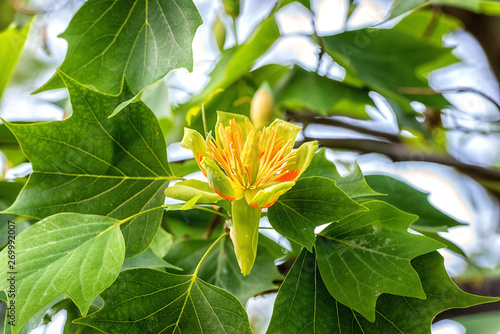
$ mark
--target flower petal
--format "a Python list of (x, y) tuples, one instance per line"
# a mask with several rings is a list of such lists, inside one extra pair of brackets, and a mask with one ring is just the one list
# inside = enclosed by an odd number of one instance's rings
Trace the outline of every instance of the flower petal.
[(207, 177), (210, 186), (215, 193), (224, 198), (231, 201), (235, 200), (238, 197), (232, 185), (230, 180), (217, 164), (210, 159), (211, 158), (205, 157), (201, 163), (204, 168), (206, 169)]
[(234, 247), (237, 260), (243, 275), (249, 275), (255, 261), (257, 251), (259, 231), (258, 228), (261, 215), (261, 210), (252, 207), (247, 204), (245, 197), (232, 202), (232, 225), (230, 230), (230, 234)]
[(274, 180), (280, 182), (293, 181), (297, 180), (300, 176), (307, 168), (310, 164), (312, 160), (314, 155), (318, 148), (318, 144), (315, 140), (311, 142), (307, 142), (301, 145), (296, 152), (295, 157), (289, 161), (290, 164), (281, 172), (282, 176)]
[(207, 152), (207, 146), (205, 141), (201, 134), (194, 130), (189, 128), (184, 128), (184, 136), (180, 144), (184, 148), (192, 150), (194, 156), (202, 172), (206, 175), (205, 168), (200, 164)]
[(225, 112), (217, 111), (217, 122), (215, 128), (216, 139), (219, 143), (220, 138), (219, 140), (218, 135), (219, 137), (218, 130), (221, 123), (223, 127), (229, 127), (232, 119), (234, 119), (237, 125), (239, 125), (242, 131), (243, 137), (244, 142), (247, 136), (250, 131), (254, 129), (253, 125), (248, 117), (244, 115)]
[(278, 183), (271, 183), (259, 188), (252, 190), (245, 190), (245, 197), (249, 205), (255, 208), (264, 209), (262, 208), (267, 208), (274, 204), (278, 198), (292, 188), (295, 184), (295, 182), (282, 182)]
[(223, 199), (217, 194), (213, 192), (208, 183), (202, 181), (196, 180), (187, 180), (185, 181), (179, 182), (172, 186), (167, 188), (164, 193), (168, 197), (184, 201), (188, 201), (197, 195), (201, 195), (197, 202), (203, 204), (215, 203)]

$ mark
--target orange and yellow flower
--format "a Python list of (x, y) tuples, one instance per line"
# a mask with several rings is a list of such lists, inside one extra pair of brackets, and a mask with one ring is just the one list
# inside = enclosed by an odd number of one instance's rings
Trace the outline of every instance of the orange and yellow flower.
[(278, 119), (258, 132), (246, 116), (218, 111), (218, 120), (216, 125), (215, 138), (210, 134), (206, 140), (197, 131), (187, 128), (180, 146), (192, 150), (201, 170), (207, 178), (211, 189), (221, 197), (232, 202), (232, 223), (230, 235), (234, 245), (236, 256), (243, 274), (249, 274), (255, 260), (258, 237), (258, 226), (262, 209), (272, 206), (279, 197), (293, 187), (296, 180), (309, 165), (318, 146), (316, 142), (308, 142), (301, 145), (297, 150), (293, 150), (294, 144), (301, 127)]

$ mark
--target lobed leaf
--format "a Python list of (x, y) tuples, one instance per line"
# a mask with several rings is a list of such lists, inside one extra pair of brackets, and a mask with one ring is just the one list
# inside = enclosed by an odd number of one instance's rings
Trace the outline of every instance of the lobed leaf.
[(115, 280), (119, 273), (124, 260), (125, 244), (117, 219), (93, 215), (85, 215), (74, 213), (62, 213), (48, 217), (32, 226), (17, 236), (15, 246), (15, 268), (7, 268), (9, 252), (8, 246), (0, 253), (0, 257), (5, 265), (0, 270), (0, 290), (6, 291), (9, 296), (10, 287), (9, 278), (15, 275), (16, 326), (12, 327), (13, 334), (18, 333), (22, 326), (33, 316), (60, 295), (67, 295), (74, 301), (82, 314), (86, 314), (93, 300)]
[[(193, 64), (192, 43), (196, 29), (203, 22), (192, 0), (148, 0), (144, 1), (132, 0), (91, 0), (86, 2), (74, 16), (67, 29), (61, 36), (68, 41), (68, 53), (59, 70), (82, 84), (95, 87), (101, 92), (116, 95), (121, 94), (125, 80), (135, 96), (146, 87), (162, 78), (172, 69), (184, 67), (190, 70)], [(39, 91), (64, 87), (64, 83), (57, 73)], [(133, 96), (118, 100), (113, 109), (123, 101), (129, 100)]]
[(308, 177), (299, 180), (293, 188), (279, 198), (275, 204), (268, 209), (268, 215), (269, 221), (275, 230), (282, 235), (295, 241), (302, 245), (311, 251), (315, 240), (314, 229), (318, 226), (335, 221), (343, 219), (345, 217), (367, 209), (350, 199), (341, 189), (337, 187), (335, 181), (322, 177)]
[[(66, 76), (62, 75), (69, 91), (74, 113), (68, 120), (44, 123), (24, 124), (6, 124), (18, 140), (24, 152), (32, 164), (33, 171), (26, 185), (13, 205), (4, 212), (28, 216), (41, 219), (63, 211), (94, 214), (123, 219), (141, 211), (162, 205), (164, 201), (163, 192), (172, 176), (167, 159), (165, 140), (154, 114), (141, 102), (130, 105), (114, 118), (108, 118), (115, 104), (131, 95), (130, 91), (126, 88), (119, 97), (102, 94), (81, 85)], [(127, 248), (127, 257), (132, 257), (147, 249), (158, 231), (162, 216), (161, 209), (140, 216), (121, 226)]]
[(340, 303), (330, 295), (322, 279), (314, 254), (303, 250), (297, 259), (279, 290), (275, 303), (272, 317), (267, 333), (271, 334), (318, 333), (338, 334), (345, 333), (382, 333), (386, 334), (399, 333), (431, 333), (431, 326), (432, 320), (438, 313), (451, 308), (467, 307), (482, 303), (495, 301), (499, 298), (475, 296), (461, 291), (449, 277), (444, 267), (444, 260), (436, 251), (417, 257), (410, 262), (418, 274), (427, 298), (421, 299), (384, 294), (377, 300), (375, 321), (371, 322), (355, 311)]
[(75, 323), (88, 325), (110, 334), (134, 333), (141, 334), (149, 333), (153, 334), (164, 333), (251, 333), (249, 322), (245, 310), (239, 301), (227, 291), (209, 284), (198, 278), (188, 275), (175, 275), (151, 269), (133, 269), (122, 272), (114, 284), (101, 295), (105, 303), (103, 308), (97, 312), (75, 321)]
[(317, 258), (320, 271), (326, 286), (333, 297), (341, 303), (355, 310), (371, 321), (375, 320), (375, 307), (377, 299), (382, 293), (388, 293), (425, 299), (425, 294), (417, 274), (410, 264), (410, 260), (418, 256), (445, 246), (429, 238), (409, 233), (407, 229), (417, 217), (400, 211), (384, 202), (376, 201), (370, 201), (363, 204), (370, 211), (357, 213), (332, 224), (319, 234), (316, 244)]

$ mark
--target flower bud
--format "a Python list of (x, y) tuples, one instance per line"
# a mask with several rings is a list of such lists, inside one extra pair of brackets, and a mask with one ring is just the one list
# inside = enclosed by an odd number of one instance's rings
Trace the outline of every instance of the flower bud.
[(251, 102), (250, 111), (250, 117), (251, 121), (257, 130), (259, 130), (268, 125), (273, 121), (274, 117), (274, 103), (271, 89), (267, 83), (268, 82), (264, 82), (254, 95)]
[(238, 0), (222, 0), (223, 5), (226, 12), (229, 15), (234, 19), (235, 19), (239, 16), (240, 10), (240, 1)]
[(212, 33), (215, 38), (216, 43), (219, 50), (221, 52), (224, 48), (226, 37), (226, 29), (224, 25), (219, 16), (218, 15), (212, 27)]

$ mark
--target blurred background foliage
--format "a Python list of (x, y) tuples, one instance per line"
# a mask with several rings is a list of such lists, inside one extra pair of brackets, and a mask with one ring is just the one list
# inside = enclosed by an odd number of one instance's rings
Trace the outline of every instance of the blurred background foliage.
[[(465, 291), (486, 295), (500, 295), (500, 219), (498, 202), (500, 198), (500, 44), (500, 2), (476, 0), (459, 1), (445, 0), (303, 0), (299, 1), (233, 0), (213, 1), (194, 1), (204, 20), (195, 37), (193, 70), (179, 69), (171, 71), (163, 78), (135, 84), (134, 91), (157, 115), (169, 146), (169, 156), (175, 175), (185, 175), (198, 170), (178, 144), (186, 125), (203, 132), (202, 106), (205, 110), (207, 127), (214, 128), (217, 109), (249, 115), (254, 94), (263, 86), (272, 95), (272, 115), (303, 125), (301, 140), (318, 140), (328, 159), (335, 162), (341, 174), (346, 174), (358, 162), (364, 174), (385, 173), (398, 176), (399, 181), (380, 182), (379, 176), (366, 178), (373, 189), (390, 195), (385, 200), (410, 212), (419, 211), (417, 196), (428, 196), (436, 207), (453, 217), (453, 223), (447, 224), (448, 216), (430, 210), (417, 212), (422, 220), (427, 216), (443, 222), (444, 229), (422, 230), (418, 232), (449, 240), (449, 249), (455, 248), (455, 254), (446, 253), (447, 269)], [(7, 121), (26, 122), (60, 120), (72, 115), (67, 92), (61, 89), (32, 94), (49, 80), (66, 55), (67, 41), (57, 36), (63, 32), (84, 0), (0, 0), (0, 116)], [(0, 209), (8, 207), (15, 199), (31, 170), (15, 138), (4, 125), (0, 125)], [(457, 317), (456, 321), (473, 333), (497, 333), (500, 329), (500, 304), (479, 305), (476, 310), (455, 310), (438, 318)], [(182, 221), (197, 225), (195, 220), (173, 215), (164, 228), (184, 234)], [(5, 236), (7, 220), (15, 220), (23, 230), (33, 222), (23, 217), (1, 215), (0, 234)], [(77, 312), (69, 300), (64, 299), (44, 317), (56, 316), (61, 308), (72, 314)], [(82, 77), (83, 83), (93, 86), (102, 73), (95, 72), (92, 77)], [(67, 324), (69, 332), (92, 331)], [(423, 195), (410, 186), (425, 190)], [(478, 311), (479, 315), (461, 315)]]

